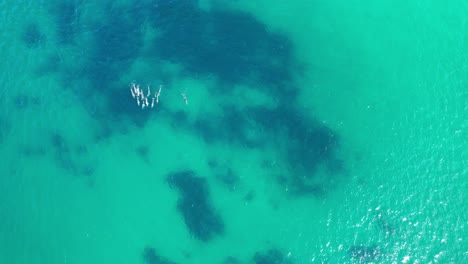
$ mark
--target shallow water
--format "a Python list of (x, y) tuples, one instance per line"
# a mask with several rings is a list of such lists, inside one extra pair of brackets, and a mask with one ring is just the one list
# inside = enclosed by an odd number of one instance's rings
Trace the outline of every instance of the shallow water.
[[(468, 121), (468, 91), (467, 4), (462, 0), (425, 2), (389, 1), (221, 1), (79, 1), (0, 1), (0, 54), (2, 58), (0, 81), (0, 263), (405, 263), (468, 263), (468, 245), (466, 241), (468, 148), (466, 132)], [(158, 105), (142, 109), (131, 96), (131, 82), (151, 87), (150, 102), (162, 84)]]

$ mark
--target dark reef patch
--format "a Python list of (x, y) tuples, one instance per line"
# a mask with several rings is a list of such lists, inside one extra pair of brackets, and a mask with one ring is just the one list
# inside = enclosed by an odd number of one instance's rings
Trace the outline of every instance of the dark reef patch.
[(40, 100), (38, 98), (25, 96), (26, 95), (17, 95), (19, 96), (15, 96), (13, 100), (13, 103), (16, 109), (24, 109), (32, 105), (36, 105), (40, 104)]
[(293, 262), (290, 258), (284, 255), (279, 249), (273, 248), (263, 252), (256, 252), (253, 258), (253, 262), (256, 264), (292, 264)]
[(72, 175), (82, 178), (89, 186), (93, 186), (94, 182), (93, 176), (96, 169), (94, 163), (84, 162), (86, 157), (82, 157), (87, 153), (78, 151), (74, 148), (58, 133), (55, 133), (51, 135), (50, 141), (55, 159), (60, 168), (65, 170)]
[(397, 230), (396, 226), (391, 223), (390, 221), (379, 217), (376, 222), (379, 229), (383, 232), (384, 232), (386, 237), (397, 234)]
[(213, 160), (209, 160), (208, 164), (213, 174), (215, 179), (222, 185), (231, 191), (232, 191), (236, 190), (239, 186), (240, 182), (240, 177), (234, 172), (232, 168), (226, 165), (219, 164), (218, 161)]
[[(304, 170), (312, 172), (316, 169), (318, 165), (325, 162), (336, 171), (341, 171), (343, 165), (335, 158), (334, 152), (338, 146), (338, 137), (332, 130), (315, 120), (312, 120), (291, 107), (283, 105), (272, 109), (257, 107), (252, 107), (242, 111), (232, 106), (224, 107), (223, 115), (219, 117), (207, 115), (197, 120), (191, 127), (186, 124), (186, 128), (191, 129), (209, 143), (219, 141), (223, 141), (231, 143), (237, 143), (247, 147), (261, 147), (272, 142), (277, 142), (282, 138), (287, 139), (287, 142), (282, 142), (287, 148), (289, 162), (295, 170), (300, 167)], [(257, 136), (251, 135), (253, 131), (263, 131)]]
[(170, 186), (178, 190), (181, 196), (178, 202), (178, 208), (184, 218), (185, 223), (191, 234), (198, 239), (205, 242), (212, 240), (216, 236), (224, 233), (224, 223), (220, 216), (213, 207), (210, 201), (210, 197), (207, 180), (197, 176), (191, 171), (183, 171), (171, 174), (166, 178)]
[(63, 60), (58, 54), (48, 56), (46, 60), (40, 64), (35, 72), (35, 74), (41, 76), (50, 74), (60, 72)]
[(116, 133), (122, 132), (123, 123), (130, 121), (139, 126), (144, 125), (150, 115), (150, 111), (142, 111), (135, 103), (128, 90), (129, 80), (121, 80), (122, 76), (127, 73), (131, 65), (140, 54), (140, 50), (143, 44), (143, 23), (149, 14), (147, 5), (135, 3), (127, 7), (122, 5), (115, 5), (111, 2), (105, 4), (105, 15), (96, 25), (84, 25), (80, 19), (80, 6), (83, 1), (69, 1), (65, 3), (54, 3), (51, 7), (57, 26), (57, 33), (59, 37), (59, 44), (67, 47), (74, 44), (76, 37), (88, 27), (94, 30), (86, 30), (86, 34), (91, 35), (90, 45), (84, 54), (80, 54), (80, 61), (75, 65), (65, 65), (59, 55), (53, 57), (38, 69), (38, 73), (43, 74), (58, 72), (64, 87), (69, 87), (81, 100), (87, 110), (98, 122), (107, 133), (98, 137), (102, 139)]
[(33, 23), (26, 25), (21, 38), (27, 47), (31, 48), (35, 48), (45, 41), (45, 37), (41, 32), (37, 24)]
[(249, 110), (250, 114), (257, 123), (264, 129), (268, 130), (271, 134), (275, 134), (288, 139), (289, 162), (297, 165), (293, 167), (300, 166), (308, 171), (313, 171), (317, 165), (324, 161), (329, 160), (333, 157), (333, 152), (338, 143), (336, 135), (328, 128), (321, 125), (318, 121), (312, 120), (289, 106), (284, 105), (273, 109), (261, 108), (253, 108)]
[(143, 145), (136, 148), (136, 152), (140, 158), (144, 160), (145, 162), (149, 162), (149, 147), (145, 145)]
[[(197, 1), (160, 1), (154, 11), (154, 16), (151, 17), (155, 28), (159, 29), (161, 33), (155, 42), (155, 50), (160, 58), (182, 64), (187, 73), (193, 75), (203, 74), (217, 76), (220, 81), (228, 84), (249, 83), (261, 83), (263, 87), (268, 87), (270, 93), (277, 95), (292, 96), (291, 92), (286, 84), (291, 80), (291, 72), (297, 69), (294, 63), (291, 43), (286, 37), (269, 31), (266, 26), (247, 13), (236, 11), (225, 11), (214, 8), (208, 11), (200, 9), (197, 5)], [(225, 87), (222, 92), (226, 92)]]
[[(128, 5), (109, 2), (99, 6), (105, 8), (104, 17), (94, 25), (85, 25), (80, 16), (81, 0), (55, 4), (52, 9), (57, 23), (57, 33), (65, 49), (74, 43), (81, 30), (93, 28), (86, 31), (90, 45), (77, 65), (66, 65), (59, 56), (53, 56), (41, 72), (57, 71), (66, 87), (70, 87), (100, 126), (97, 130), (103, 132), (95, 138), (100, 140), (111, 136), (115, 133), (126, 133), (130, 123), (142, 128), (153, 115), (157, 115), (177, 129), (187, 130), (198, 136), (207, 143), (235, 144), (244, 147), (254, 149), (274, 146), (287, 163), (291, 172), (285, 181), (292, 193), (299, 195), (312, 194), (319, 196), (328, 191), (326, 184), (322, 184), (315, 175), (320, 168), (326, 168), (330, 175), (339, 173), (345, 167), (337, 157), (338, 139), (335, 133), (314, 118), (306, 117), (295, 105), (299, 88), (293, 78), (302, 72), (302, 65), (295, 55), (293, 43), (285, 35), (275, 32), (247, 12), (222, 9), (215, 3), (210, 10), (200, 8), (197, 0), (175, 1), (156, 0), (152, 1), (135, 1)], [(126, 79), (133, 64), (140, 58), (146, 62), (154, 61), (154, 68), (144, 73), (144, 78), (164, 80), (164, 85), (171, 86), (170, 80), (180, 77), (187, 78), (214, 78), (216, 85), (208, 92), (228, 96), (239, 87), (251, 87), (272, 98), (277, 98), (286, 103), (273, 108), (249, 107), (242, 109), (234, 103), (223, 103), (221, 114), (205, 114), (192, 123), (185, 111), (172, 111), (165, 107), (163, 98), (157, 108), (145, 111), (136, 105), (129, 92), (128, 85), (132, 80)], [(158, 64), (169, 62), (180, 66), (182, 76), (165, 73)], [(155, 32), (154, 39), (148, 39), (147, 28)]]
[(31, 145), (27, 145), (23, 147), (21, 147), (21, 154), (27, 157), (32, 158), (37, 158), (38, 156), (42, 156), (46, 154), (46, 150), (44, 148), (36, 146)]
[[(278, 178), (280, 184), (288, 186), (289, 193), (300, 196), (310, 194), (317, 196), (326, 195), (328, 186), (315, 177), (319, 168), (325, 168), (330, 175), (336, 175), (344, 169), (343, 163), (337, 156), (337, 150), (339, 146), (339, 138), (333, 131), (316, 120), (310, 118), (291, 106), (281, 105), (274, 108), (250, 107), (242, 111), (232, 106), (225, 106), (223, 114), (218, 116), (206, 115), (195, 121), (192, 125), (188, 123), (178, 123), (174, 127), (180, 129), (187, 129), (198, 135), (208, 143), (220, 142), (239, 145), (243, 147), (254, 148), (261, 148), (266, 146), (273, 147), (282, 155), (293, 173)], [(210, 167), (220, 166), (213, 163)]]
[(137, 146), (136, 151), (138, 155), (139, 156), (143, 159), (148, 159), (149, 149), (149, 147), (144, 145), (138, 147)]
[(53, 147), (55, 154), (55, 158), (60, 167), (68, 171), (73, 174), (77, 174), (78, 172), (78, 167), (74, 161), (68, 145), (63, 137), (59, 134), (56, 133), (52, 135), (51, 139), (51, 143)]
[[(121, 80), (135, 60), (141, 56), (154, 61), (169, 61), (179, 64), (188, 76), (216, 76), (221, 84), (215, 89), (226, 94), (234, 85), (242, 83), (253, 84), (266, 92), (284, 98), (294, 98), (296, 87), (289, 85), (292, 79), (292, 72), (297, 72), (297, 62), (294, 57), (292, 44), (285, 36), (272, 32), (250, 14), (239, 11), (228, 11), (215, 8), (208, 10), (199, 8), (197, 0), (179, 1), (154, 1), (133, 3), (129, 5), (116, 5), (111, 2), (103, 5), (106, 9), (105, 16), (95, 25), (84, 25), (80, 18), (80, 7), (82, 1), (73, 1), (54, 3), (51, 9), (55, 17), (60, 44), (73, 44), (75, 37), (87, 28), (92, 28), (91, 35), (89, 53), (85, 53), (79, 65), (67, 66), (53, 59), (40, 72), (47, 72), (58, 68), (67, 87), (76, 87), (76, 94), (82, 98), (86, 107), (103, 126), (108, 126), (113, 133), (120, 132), (113, 130), (128, 119), (142, 127), (151, 115), (158, 111), (141, 111), (129, 95), (127, 87), (129, 80)], [(142, 53), (144, 31), (150, 26), (158, 33), (151, 47)], [(199, 130), (204, 130), (205, 140), (209, 140), (219, 134), (210, 124), (202, 120), (194, 126)], [(234, 139), (240, 133), (233, 124), (227, 131), (234, 130), (230, 135)], [(224, 111), (233, 114), (228, 119), (243, 119), (234, 111)], [(174, 78), (170, 76), (158, 76), (165, 79)], [(154, 73), (160, 74), (155, 65)], [(98, 102), (100, 106), (96, 109)]]
[(375, 223), (377, 228), (377, 231), (382, 233), (385, 234), (385, 238), (396, 235), (399, 233), (399, 229), (394, 215), (388, 211), (382, 210), (380, 211), (375, 211), (376, 214), (374, 220)]
[(376, 246), (365, 246), (359, 245), (361, 246), (353, 246), (347, 251), (349, 256), (350, 256), (351, 261), (353, 261), (359, 263), (374, 263), (380, 259), (381, 253), (380, 247)]
[(176, 264), (176, 262), (171, 261), (159, 255), (154, 248), (148, 247), (146, 247), (143, 252), (143, 258), (146, 264)]
[(244, 196), (244, 200), (248, 202), (252, 201), (255, 197), (255, 192), (251, 190), (252, 191), (250, 191)]
[[(85, 76), (89, 78), (95, 87), (104, 87), (103, 92), (112, 93), (116, 91), (110, 91), (106, 87), (120, 79), (120, 76), (125, 73), (133, 62), (138, 56), (143, 43), (143, 32), (141, 27), (144, 17), (141, 17), (138, 12), (131, 12), (124, 8), (113, 8), (108, 10), (108, 16), (104, 24), (96, 25), (96, 29), (93, 33), (94, 44), (90, 56), (88, 63), (85, 69)], [(128, 89), (119, 89), (125, 91), (128, 98)]]
[(68, 153), (68, 147), (64, 139), (60, 134), (56, 133), (53, 133), (51, 137), (51, 143), (52, 145), (58, 153), (59, 154), (64, 154)]
[(73, 0), (71, 1), (54, 1), (51, 9), (51, 13), (55, 19), (58, 43), (64, 45), (73, 44), (75, 40), (75, 36), (78, 32), (79, 28), (79, 20), (80, 16), (79, 7), (83, 2), (80, 0)]
[(0, 143), (3, 142), (7, 135), (11, 129), (11, 124), (5, 119), (0, 116)]
[(88, 147), (85, 145), (80, 145), (75, 148), (75, 153), (79, 155), (83, 155), (88, 154)]
[[(144, 17), (140, 16), (138, 10), (128, 10), (123, 7), (113, 7), (108, 10), (109, 17), (104, 20), (105, 22), (96, 26), (96, 30), (93, 31), (93, 38), (94, 42), (85, 64), (81, 69), (81, 75), (90, 83), (82, 90), (76, 92), (83, 97), (83, 102), (87, 102), (86, 97), (98, 93), (98, 98), (102, 98), (101, 102), (92, 101), (88, 103), (87, 107), (89, 111), (94, 113), (94, 117), (99, 120), (102, 125), (105, 126), (109, 136), (116, 132), (122, 132), (120, 128), (125, 119), (133, 122), (138, 126), (143, 126), (148, 119), (152, 111), (142, 111), (131, 97), (128, 88), (129, 83), (121, 84), (121, 76), (125, 74), (138, 56), (143, 43), (143, 33), (141, 27)], [(100, 107), (96, 112), (95, 103), (100, 103)]]
[(238, 259), (232, 256), (230, 256), (226, 257), (223, 261), (222, 264), (241, 264), (242, 262)]
[(219, 166), (219, 162), (218, 161), (214, 159), (210, 159), (208, 162), (208, 166), (212, 169), (214, 169), (218, 167)]
[(234, 173), (231, 168), (226, 168), (215, 172), (215, 178), (227, 188), (232, 191), (236, 190), (239, 186), (240, 180), (239, 176)]
[(267, 143), (265, 137), (260, 133), (256, 134), (251, 132), (256, 131), (260, 128), (256, 123), (252, 116), (247, 115), (250, 113), (240, 110), (233, 106), (223, 106), (223, 114), (219, 116), (207, 115), (196, 120), (192, 126), (185, 124), (186, 128), (192, 129), (193, 132), (201, 136), (201, 137), (206, 143), (225, 142), (231, 144), (238, 144), (250, 148), (262, 147)]

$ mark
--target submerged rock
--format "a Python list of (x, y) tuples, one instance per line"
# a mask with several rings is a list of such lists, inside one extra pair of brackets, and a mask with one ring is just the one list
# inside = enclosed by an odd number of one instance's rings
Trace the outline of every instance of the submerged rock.
[(190, 171), (185, 171), (171, 174), (167, 179), (170, 186), (177, 189), (181, 196), (178, 202), (178, 208), (181, 214), (183, 215), (185, 223), (190, 233), (198, 239), (206, 242), (223, 233), (224, 231), (224, 223), (218, 213), (214, 209), (210, 200), (210, 196), (207, 183), (205, 179), (200, 177), (195, 176), (194, 172)]
[(280, 250), (273, 248), (265, 252), (256, 252), (253, 258), (253, 262), (256, 264), (291, 264), (293, 263), (291, 259), (289, 259), (289, 257), (284, 255)]
[(146, 264), (176, 264), (176, 263), (165, 258), (159, 255), (158, 254), (154, 248), (147, 247), (144, 249), (143, 256), (144, 260)]
[(381, 254), (380, 247), (376, 246), (353, 246), (348, 250), (348, 254), (349, 254), (352, 261), (356, 261), (359, 263), (367, 263), (376, 261), (380, 258)]
[(45, 39), (44, 35), (40, 32), (39, 28), (36, 23), (35, 25), (34, 23), (26, 26), (23, 33), (22, 38), (23, 42), (25, 43), (27, 47), (32, 48), (38, 47), (44, 40)]

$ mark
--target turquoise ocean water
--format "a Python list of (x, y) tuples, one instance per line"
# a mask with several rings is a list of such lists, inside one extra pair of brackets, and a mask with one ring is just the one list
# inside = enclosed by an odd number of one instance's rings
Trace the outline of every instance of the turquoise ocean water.
[[(468, 3), (462, 0), (444, 1), (349, 1), (145, 0), (94, 1), (78, 0), (24, 1), (0, 0), (0, 263), (144, 263), (216, 263), (468, 263), (467, 210), (468, 177)], [(150, 84), (149, 106), (143, 109), (131, 95), (132, 82), (141, 85), (145, 97)], [(157, 104), (150, 106), (161, 86)]]

